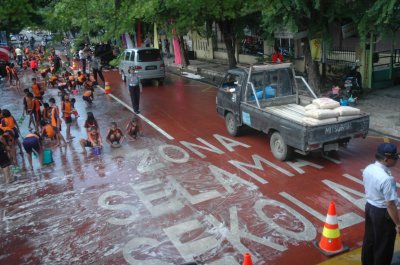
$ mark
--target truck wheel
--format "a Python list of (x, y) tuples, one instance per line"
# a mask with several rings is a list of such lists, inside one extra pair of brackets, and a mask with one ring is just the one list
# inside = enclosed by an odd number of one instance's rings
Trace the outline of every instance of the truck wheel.
[(279, 132), (275, 132), (271, 135), (270, 140), (270, 147), (273, 154), (275, 158), (281, 161), (284, 161), (290, 159), (293, 153), (293, 148), (287, 145), (282, 137)]
[(237, 136), (239, 132), (239, 128), (237, 124), (236, 120), (234, 116), (230, 111), (229, 113), (227, 113), (225, 117), (226, 127), (229, 134), (233, 136)]

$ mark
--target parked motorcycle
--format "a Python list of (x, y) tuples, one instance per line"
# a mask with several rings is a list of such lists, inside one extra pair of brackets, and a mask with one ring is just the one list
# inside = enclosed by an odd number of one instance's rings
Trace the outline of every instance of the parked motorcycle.
[(351, 97), (355, 99), (359, 99), (362, 95), (363, 94), (363, 90), (361, 84), (361, 75), (359, 71), (358, 73), (358, 68), (357, 66), (353, 66), (350, 71), (344, 78), (343, 82), (344, 90), (344, 94), (347, 98)]

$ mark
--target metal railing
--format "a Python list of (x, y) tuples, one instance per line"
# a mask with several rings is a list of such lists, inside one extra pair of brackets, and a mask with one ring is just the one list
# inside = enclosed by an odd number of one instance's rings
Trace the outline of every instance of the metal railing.
[(329, 65), (338, 65), (345, 66), (354, 64), (356, 61), (356, 54), (354, 50), (353, 49), (341, 48), (332, 48), (327, 52), (326, 59), (326, 63)]

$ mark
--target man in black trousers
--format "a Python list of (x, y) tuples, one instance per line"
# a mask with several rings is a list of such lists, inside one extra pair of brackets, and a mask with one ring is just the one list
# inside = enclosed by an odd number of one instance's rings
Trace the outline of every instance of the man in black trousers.
[(363, 179), (367, 202), (365, 208), (365, 232), (362, 249), (362, 265), (390, 265), (393, 255), (396, 233), (400, 233), (400, 217), (397, 209), (398, 201), (398, 197), (396, 189), (396, 182), (389, 169), (395, 166), (399, 157), (396, 145), (392, 143), (383, 143), (378, 146), (375, 156), (376, 162), (368, 165), (363, 172)]
[(139, 109), (140, 95), (142, 91), (142, 86), (141, 81), (139, 76), (134, 68), (130, 68), (129, 71), (129, 75), (127, 79), (127, 82), (131, 99), (133, 109), (136, 115), (140, 113)]

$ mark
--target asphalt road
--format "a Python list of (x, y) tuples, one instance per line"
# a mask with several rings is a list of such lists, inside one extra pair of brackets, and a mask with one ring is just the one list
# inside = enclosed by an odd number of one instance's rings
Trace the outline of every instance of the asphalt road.
[[(95, 104), (87, 107), (77, 95), (77, 107), (81, 117), (73, 124), (72, 133), (77, 138), (65, 148), (47, 147), (53, 150), (54, 164), (40, 168), (36, 160), (34, 172), (22, 172), (15, 183), (0, 186), (0, 264), (179, 264), (195, 260), (207, 264), (241, 264), (245, 252), (252, 252), (254, 264), (314, 264), (328, 259), (313, 246), (313, 241), (319, 241), (330, 201), (336, 202), (342, 241), (352, 249), (360, 247), (363, 234), (363, 211), (364, 203), (361, 170), (372, 161), (376, 147), (385, 137), (375, 136), (351, 141), (347, 147), (331, 157), (297, 155), (294, 160), (287, 162), (276, 161), (270, 152), (266, 135), (249, 129), (237, 138), (228, 135), (223, 119), (216, 114), (215, 105), (216, 87), (170, 74), (163, 86), (145, 85), (141, 98), (141, 112), (142, 136), (134, 142), (126, 142), (120, 149), (112, 149), (106, 145), (101, 156), (80, 154), (78, 139), (86, 137), (83, 122), (86, 111), (92, 111), (99, 122), (104, 139), (110, 121), (116, 121), (122, 128), (134, 115), (122, 105), (130, 104), (128, 93), (117, 72), (111, 71), (104, 74), (111, 84), (113, 97), (98, 90), (95, 94)], [(9, 108), (18, 118), (22, 110), (21, 101), (13, 90), (3, 87), (0, 92), (0, 106)], [(45, 98), (58, 94), (55, 89), (50, 89)], [(27, 120), (21, 125), (23, 134), (27, 132)], [(399, 177), (400, 169), (394, 168), (393, 174)]]

